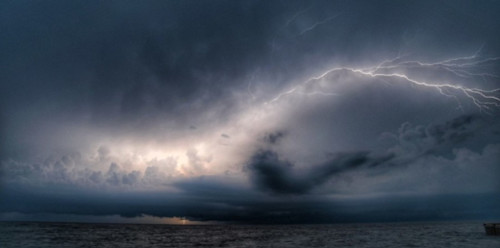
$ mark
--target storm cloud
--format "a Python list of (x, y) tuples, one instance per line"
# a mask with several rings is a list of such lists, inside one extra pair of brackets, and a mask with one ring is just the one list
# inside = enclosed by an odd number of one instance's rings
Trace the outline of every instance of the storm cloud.
[[(429, 1), (407, 2), (381, 1), (223, 1), (127, 1), (113, 2), (91, 1), (1, 1), (0, 9), (0, 110), (0, 218), (47, 215), (59, 220), (64, 216), (185, 217), (192, 220), (258, 223), (303, 223), (310, 222), (422, 220), (499, 217), (500, 213), (485, 200), (499, 192), (500, 105), (499, 75), (500, 67), (499, 3), (490, 1)], [(471, 203), (463, 206), (449, 206), (460, 201)]]
[[(302, 173), (293, 171), (293, 164), (279, 159), (278, 155), (274, 152), (261, 150), (254, 154), (249, 163), (248, 168), (251, 172), (257, 186), (265, 190), (269, 190), (274, 193), (283, 194), (295, 194), (306, 193), (315, 186), (323, 183), (331, 177), (336, 174), (355, 169), (368, 163), (372, 166), (375, 166), (380, 162), (368, 157), (366, 152), (361, 152), (346, 154), (337, 154), (334, 158), (319, 165), (311, 165), (311, 169)], [(383, 160), (389, 160), (390, 158), (384, 158)]]
[[(450, 146), (455, 147), (458, 143), (462, 143), (478, 129), (480, 125), (472, 125), (482, 121), (477, 115), (464, 115), (441, 124), (432, 124), (426, 127), (420, 126), (412, 127), (407, 123), (403, 124), (396, 135), (392, 135), (398, 140), (395, 146), (390, 148), (385, 153), (377, 154), (373, 151), (362, 151), (331, 154), (327, 160), (319, 164), (308, 164), (305, 169), (294, 169), (294, 164), (281, 158), (275, 151), (259, 149), (249, 160), (246, 166), (256, 186), (263, 190), (278, 194), (303, 194), (324, 183), (336, 175), (353, 170), (364, 169), (371, 169), (376, 170), (378, 166), (390, 167), (395, 166), (405, 166), (432, 154), (443, 154), (450, 151)], [(267, 137), (283, 137), (283, 133), (279, 132), (275, 134), (266, 135), (266, 140), (271, 144), (276, 144), (276, 139)]]

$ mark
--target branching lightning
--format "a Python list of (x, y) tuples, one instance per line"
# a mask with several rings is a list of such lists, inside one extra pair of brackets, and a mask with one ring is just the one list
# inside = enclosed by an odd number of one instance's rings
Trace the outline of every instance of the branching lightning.
[(482, 58), (478, 56), (478, 52), (471, 56), (459, 57), (432, 63), (428, 63), (412, 60), (404, 60), (400, 57), (383, 61), (377, 65), (366, 68), (338, 67), (330, 69), (317, 76), (309, 78), (304, 82), (278, 95), (267, 103), (275, 102), (286, 96), (293, 94), (299, 94), (314, 95), (318, 94), (325, 95), (337, 95), (332, 92), (317, 91), (313, 92), (305, 92), (305, 86), (312, 84), (320, 80), (328, 79), (326, 77), (342, 72), (347, 72), (359, 76), (370, 78), (376, 78), (388, 82), (397, 82), (410, 84), (419, 87), (434, 89), (444, 96), (454, 98), (461, 107), (459, 96), (464, 96), (474, 104), (481, 111), (489, 112), (494, 108), (500, 108), (500, 88), (490, 89), (486, 89), (467, 87), (456, 82), (437, 80), (433, 82), (418, 79), (404, 72), (410, 69), (431, 69), (440, 73), (448, 73), (456, 77), (467, 80), (476, 80), (480, 77), (484, 79), (487, 78), (498, 79), (500, 76), (480, 70), (482, 66), (487, 66), (500, 61), (500, 57), (494, 57)]
[(298, 36), (301, 36), (310, 31), (311, 31), (317, 27), (317, 26), (322, 25), (338, 17), (341, 14), (337, 14), (332, 16), (331, 16), (323, 20), (317, 22), (306, 28), (299, 33)]
[[(280, 47), (276, 45), (276, 40), (279, 35), (285, 35), (285, 30), (289, 28), (290, 25), (294, 23), (303, 15), (309, 11), (313, 7), (311, 6), (297, 12), (293, 15), (287, 20), (286, 21), (284, 26), (280, 29), (278, 31), (274, 36), (271, 43), (271, 48), (273, 52), (279, 48)], [(312, 31), (318, 27), (327, 23), (338, 17), (340, 13), (328, 17), (324, 19), (311, 24), (307, 27), (296, 31), (299, 31), (298, 34), (294, 34), (295, 37), (303, 36), (305, 34)]]

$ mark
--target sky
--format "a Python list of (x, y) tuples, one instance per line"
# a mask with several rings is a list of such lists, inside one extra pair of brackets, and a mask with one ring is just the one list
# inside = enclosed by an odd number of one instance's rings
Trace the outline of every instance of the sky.
[(186, 224), (235, 223), (326, 223), (383, 221), (500, 220), (500, 3), (496, 1), (277, 1), (242, 0), (238, 1), (8, 1), (0, 1), (0, 220), (116, 222)]

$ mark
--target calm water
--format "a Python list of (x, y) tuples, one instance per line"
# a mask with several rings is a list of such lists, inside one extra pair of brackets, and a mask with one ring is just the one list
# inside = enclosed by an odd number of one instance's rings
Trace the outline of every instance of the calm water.
[(408, 223), (309, 225), (253, 226), (228, 225), (194, 226), (147, 225), (135, 224), (86, 224), (64, 223), (14, 223), (0, 222), (0, 247), (456, 247), (500, 247), (500, 236), (486, 236), (481, 223)]

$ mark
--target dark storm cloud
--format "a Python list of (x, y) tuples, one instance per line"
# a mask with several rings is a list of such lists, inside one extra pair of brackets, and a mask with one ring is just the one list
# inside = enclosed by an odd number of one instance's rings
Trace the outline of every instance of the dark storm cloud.
[(355, 152), (351, 153), (337, 154), (331, 159), (319, 165), (310, 165), (308, 170), (300, 171), (293, 170), (294, 165), (289, 162), (281, 160), (275, 152), (267, 150), (260, 150), (250, 158), (247, 167), (250, 172), (254, 182), (258, 188), (278, 194), (303, 194), (324, 183), (333, 176), (344, 172), (356, 169), (362, 166), (374, 167), (390, 160), (395, 156), (392, 153), (379, 158), (370, 157), (368, 152)]
[(290, 198), (271, 198), (234, 185), (200, 179), (195, 179), (177, 184), (181, 193), (164, 193), (158, 192), (138, 193), (128, 192), (116, 193), (76, 191), (70, 191), (58, 189), (27, 189), (22, 187), (8, 187), (0, 200), (0, 212), (6, 213), (15, 212), (29, 215), (46, 213), (59, 214), (70, 214), (86, 216), (95, 216), (118, 215), (131, 218), (146, 215), (161, 217), (184, 217), (190, 220), (213, 221), (226, 221), (230, 223), (254, 223), (269, 224), (292, 223), (323, 223), (363, 221), (404, 221), (427, 220), (445, 220), (479, 218), (498, 218), (500, 213), (496, 207), (499, 202), (495, 194), (479, 194), (472, 195), (464, 194), (414, 197), (401, 197), (342, 200), (330, 200), (314, 197)]
[[(386, 152), (379, 154), (375, 152), (360, 151), (330, 155), (329, 159), (319, 164), (308, 164), (306, 169), (294, 169), (294, 164), (282, 159), (274, 150), (257, 150), (249, 160), (246, 166), (255, 185), (262, 190), (277, 194), (304, 194), (323, 184), (336, 175), (361, 168), (375, 169), (379, 166), (383, 165), (390, 167), (407, 165), (426, 156), (433, 154), (443, 154), (448, 152), (458, 144), (463, 142), (477, 131), (478, 125), (472, 125), (482, 120), (476, 115), (464, 115), (442, 124), (432, 124), (426, 127), (422, 126), (412, 127), (406, 123), (400, 128), (397, 138), (399, 143)], [(277, 132), (281, 135), (266, 135), (266, 140), (275, 145), (275, 139), (271, 141), (269, 137), (283, 137), (283, 133)]]
[(264, 136), (264, 142), (269, 143), (267, 144), (273, 145), (277, 144), (286, 136), (286, 132), (284, 131), (278, 131), (276, 132), (270, 133)]
[[(268, 41), (272, 33), (274, 15), (271, 11), (276, 3), (229, 1), (205, 2), (152, 1), (147, 4), (130, 1), (121, 2), (79, 1), (74, 2), (54, 1), (44, 3), (27, 1), (4, 1), (2, 5), (2, 28), (6, 38), (0, 42), (2, 53), (2, 92), (3, 100), (9, 108), (1, 112), (6, 113), (21, 109), (31, 110), (34, 104), (39, 104), (37, 111), (44, 111), (65, 119), (73, 119), (90, 115), (92, 125), (110, 127), (114, 130), (124, 127), (149, 127), (167, 118), (181, 122), (221, 102), (225, 103), (231, 90), (237, 88), (248, 72), (267, 59)], [(225, 117), (233, 104), (221, 104), (219, 118)]]
[[(408, 123), (404, 123), (398, 131), (397, 138), (400, 145), (404, 147), (412, 149), (420, 154), (433, 153), (439, 153), (441, 148), (447, 149), (465, 141), (480, 130), (485, 128), (485, 119), (480, 117), (479, 115), (463, 115), (441, 124), (431, 124), (427, 126), (413, 126)], [(410, 152), (407, 149), (406, 152)]]
[[(495, 51), (498, 38), (495, 34), (498, 24), (491, 20), (496, 12), (487, 3), (441, 2), (395, 3), (391, 1), (373, 2), (318, 1), (313, 3), (305, 1), (225, 1), (208, 2), (188, 1), (151, 1), (146, 4), (137, 2), (63, 1), (40, 2), (24, 1), (3, 1), (1, 5), (2, 27), (5, 39), (0, 40), (2, 91), (2, 120), (7, 143), (5, 151), (27, 150), (18, 141), (23, 134), (28, 135), (48, 121), (43, 116), (51, 115), (51, 126), (64, 125), (70, 120), (114, 133), (142, 128), (142, 133), (155, 132), (166, 126), (202, 126), (204, 121), (213, 120), (213, 116), (204, 116), (212, 107), (218, 120), (226, 119), (238, 104), (232, 104), (231, 92), (247, 88), (247, 78), (255, 74), (257, 86), (265, 84), (271, 94), (287, 83), (334, 61), (349, 63), (355, 61), (373, 60), (394, 55), (406, 45), (412, 50), (428, 49), (429, 54), (461, 51), (465, 46), (475, 47), (484, 44), (484, 52)], [(441, 37), (434, 46), (448, 49), (433, 49), (426, 37), (434, 35)], [(454, 32), (459, 24), (461, 32)], [(310, 31), (299, 36), (306, 28)]]
[[(0, 212), (138, 216), (145, 214), (162, 217), (185, 216), (192, 219), (271, 223), (315, 223), (345, 221), (372, 221), (499, 217), (498, 206), (498, 174), (498, 110), (492, 110), (486, 118), (470, 99), (454, 98), (448, 91), (431, 93), (418, 87), (357, 76), (346, 72), (331, 75), (330, 82), (341, 84), (335, 97), (313, 98), (312, 91), (303, 91), (309, 97), (260, 106), (295, 84), (334, 66), (367, 66), (399, 55), (431, 62), (458, 56), (469, 56), (480, 49), (479, 56), (500, 56), (499, 3), (490, 1), (425, 1), (405, 2), (383, 1), (227, 1), (0, 1), (0, 161)], [(176, 178), (177, 159), (167, 158), (142, 162), (140, 169), (132, 167), (127, 157), (116, 161), (115, 147), (101, 146), (100, 142), (119, 137), (116, 146), (133, 144), (140, 139), (169, 143), (171, 136), (195, 136), (226, 121), (232, 126), (242, 126), (230, 117), (246, 110), (244, 103), (269, 114), (271, 123), (240, 121), (259, 130), (273, 130), (238, 148), (235, 156), (249, 156), (245, 169), (250, 180), (260, 191), (240, 185), (246, 178), (225, 182), (226, 178)], [(442, 170), (435, 179), (456, 193), (477, 186), (479, 192), (492, 192), (496, 194), (410, 196), (355, 200), (330, 200), (318, 189), (350, 172), (368, 171), (390, 177), (395, 169), (429, 161)], [(186, 159), (187, 173), (210, 174), (226, 151), (210, 156), (192, 147), (180, 147), (180, 156)], [(470, 86), (488, 89), (498, 88), (497, 78), (481, 74), (458, 81)], [(212, 132), (224, 149), (236, 147), (241, 134), (225, 128)], [(422, 75), (421, 79), (448, 78), (452, 73), (441, 74), (434, 68), (423, 66), (409, 73)], [(381, 145), (377, 139), (384, 132), (394, 132), (383, 136), (389, 139), (390, 145)], [(478, 64), (496, 73), (498, 62)], [(425, 188), (429, 183), (422, 175), (415, 187)], [(402, 184), (396, 184), (380, 193), (396, 192)], [(465, 109), (464, 113), (456, 109), (456, 103)], [(304, 157), (315, 161), (303, 163)]]
[(429, 138), (434, 139), (436, 144), (451, 143), (459, 143), (463, 141), (468, 137), (474, 133), (470, 129), (470, 125), (474, 122), (478, 121), (479, 116), (475, 115), (465, 115), (456, 118), (443, 124), (431, 125), (424, 129), (422, 128), (418, 128), (412, 132), (408, 130), (407, 125), (403, 126), (400, 131), (400, 137), (405, 140), (410, 141), (416, 141), (416, 140)]
[[(264, 73), (275, 80), (268, 80), (270, 84), (284, 82), (296, 76), (299, 69), (311, 63), (318, 64), (333, 58), (355, 60), (370, 52), (383, 52), (394, 48), (393, 43), (401, 42), (405, 34), (415, 29), (415, 25), (422, 21), (430, 33), (441, 33), (445, 29), (447, 37), (464, 38), (457, 32), (448, 31), (452, 23), (431, 21), (440, 18), (443, 8), (454, 6), (447, 2), (431, 3), (358, 2), (354, 3), (325, 1), (314, 4), (298, 1), (289, 1), (285, 4), (275, 1), (223, 1), (211, 2), (181, 1), (155, 1), (145, 4), (129, 1), (121, 2), (55, 1), (48, 3), (38, 2), (6, 1), (2, 3), (5, 37), (1, 43), (4, 84), (8, 103), (17, 102), (16, 96), (58, 103), (70, 109), (59, 114), (70, 114), (72, 110), (83, 111), (90, 109), (94, 122), (110, 122), (114, 125), (148, 124), (160, 116), (169, 116), (202, 111), (207, 103), (225, 102), (229, 89), (245, 86), (244, 77), (261, 68), (270, 68)], [(496, 30), (490, 25), (482, 25), (487, 17), (483, 14), (464, 24), (462, 30), (478, 33), (475, 28)], [(446, 12), (448, 18), (461, 20), (462, 12), (451, 9)], [(296, 38), (293, 33), (312, 26), (316, 27), (301, 38)], [(314, 25), (337, 13), (344, 13), (324, 25)], [(469, 9), (479, 13), (486, 8), (480, 4), (475, 4)], [(272, 42), (280, 44), (281, 50), (272, 49)], [(389, 40), (393, 41), (377, 51), (378, 46)], [(493, 35), (480, 40), (492, 39)]]

